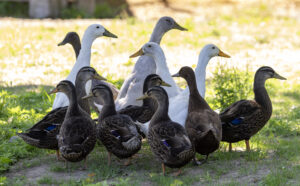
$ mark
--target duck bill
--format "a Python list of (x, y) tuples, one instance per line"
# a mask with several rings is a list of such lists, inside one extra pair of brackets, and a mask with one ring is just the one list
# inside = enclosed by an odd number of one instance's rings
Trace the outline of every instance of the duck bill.
[(173, 29), (177, 29), (183, 31), (187, 31), (189, 30), (181, 26), (176, 22), (174, 22), (174, 24)]
[(94, 74), (96, 75), (93, 75), (93, 79), (103, 80), (106, 81), (107, 79), (98, 74)]
[(88, 99), (93, 97), (93, 94), (91, 92), (90, 94), (85, 96), (81, 98), (83, 100)]
[(137, 101), (147, 99), (145, 98), (149, 98), (150, 97), (146, 94), (136, 99)]
[(161, 86), (170, 87), (172, 86), (164, 81), (162, 81), (161, 84)]
[(230, 58), (232, 56), (230, 56), (222, 51), (223, 50), (219, 50), (219, 52), (218, 56), (223, 57)]
[(144, 55), (144, 53), (142, 49), (142, 47), (140, 50), (130, 56), (130, 58), (138, 57), (139, 56)]
[(105, 30), (103, 34), (103, 36), (114, 38), (118, 38), (116, 35), (110, 32), (106, 29)]
[(172, 77), (180, 77), (179, 73), (175, 73), (177, 74), (173, 74)]
[(62, 42), (58, 43), (57, 47), (58, 46), (62, 46), (66, 44), (67, 43), (64, 39)]
[(279, 79), (282, 80), (287, 80), (285, 77), (281, 76), (275, 72), (273, 78)]
[(49, 96), (51, 94), (57, 93), (59, 91), (57, 90), (59, 89), (55, 88), (49, 92), (48, 91)]

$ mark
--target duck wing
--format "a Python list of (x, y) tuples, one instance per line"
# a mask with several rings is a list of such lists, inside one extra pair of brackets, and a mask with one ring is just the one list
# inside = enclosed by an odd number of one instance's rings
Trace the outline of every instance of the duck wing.
[(231, 105), (226, 109), (222, 112), (220, 114), (221, 121), (226, 123), (230, 123), (234, 125), (237, 125), (243, 123), (244, 118), (250, 115), (260, 109), (261, 107), (256, 101), (252, 100), (241, 100), (237, 102), (236, 102)]
[(189, 113), (186, 122), (185, 127), (189, 136), (191, 140), (195, 139), (200, 140), (206, 136), (210, 131), (214, 134), (216, 139), (220, 141), (221, 139), (221, 132), (222, 130), (221, 121), (218, 114), (213, 111), (209, 109), (204, 110), (206, 111), (200, 112), (193, 112)]
[(65, 118), (66, 113), (68, 108), (68, 106), (64, 107), (60, 107), (55, 109), (51, 111), (38, 122), (29, 129), (26, 131), (36, 131), (45, 130), (49, 131), (55, 128), (57, 127), (55, 126), (61, 126)]
[(164, 146), (165, 148), (163, 149), (168, 149), (168, 150), (171, 155), (176, 157), (178, 155), (182, 152), (186, 150), (191, 149), (191, 143), (186, 133), (184, 128), (180, 125), (176, 123), (172, 122), (166, 122), (164, 124), (154, 128), (155, 138), (157, 138), (156, 141), (160, 142), (160, 146)]

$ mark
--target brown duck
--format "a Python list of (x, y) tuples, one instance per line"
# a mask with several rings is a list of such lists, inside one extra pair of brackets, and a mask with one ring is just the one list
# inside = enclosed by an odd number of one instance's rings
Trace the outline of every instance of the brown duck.
[(254, 92), (255, 96), (254, 100), (241, 100), (232, 104), (226, 109), (220, 113), (220, 117), (222, 122), (222, 128), (223, 132), (222, 141), (229, 142), (229, 151), (233, 150), (232, 149), (232, 143), (238, 142), (245, 139), (246, 147), (247, 151), (250, 151), (250, 147), (249, 142), (250, 138), (263, 128), (270, 118), (272, 114), (272, 103), (265, 87), (265, 83), (267, 79), (274, 78), (283, 80), (287, 80), (275, 72), (272, 68), (267, 66), (263, 66), (257, 70), (254, 79)]
[[(194, 151), (202, 155), (206, 155), (206, 158), (204, 162), (206, 161), (210, 153), (211, 153), (218, 149), (222, 136), (222, 130), (221, 121), (218, 114), (210, 108), (210, 107), (207, 103), (200, 95), (197, 88), (195, 75), (193, 69), (189, 67), (182, 67), (178, 73), (172, 76), (175, 77), (182, 77), (187, 81), (190, 93), (189, 98), (188, 113), (185, 124), (185, 128), (190, 139), (193, 145)], [(196, 159), (196, 157), (193, 158), (196, 165), (201, 164)]]

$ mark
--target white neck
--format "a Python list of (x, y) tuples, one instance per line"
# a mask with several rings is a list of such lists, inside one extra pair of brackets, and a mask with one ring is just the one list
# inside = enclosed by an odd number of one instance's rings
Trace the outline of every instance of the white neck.
[(93, 42), (95, 39), (95, 38), (90, 36), (86, 33), (85, 33), (82, 40), (82, 46), (75, 64), (74, 65), (69, 75), (66, 79), (71, 81), (74, 83), (75, 83), (75, 79), (78, 72), (82, 67), (86, 66), (90, 66), (91, 53), (91, 49)]
[(169, 97), (172, 96), (174, 95), (172, 93), (170, 96), (170, 91), (175, 91), (176, 93), (174, 94), (177, 94), (179, 90), (178, 86), (177, 85), (172, 77), (166, 62), (166, 59), (164, 54), (162, 50), (158, 52), (153, 56), (157, 68), (156, 69), (156, 74), (157, 74), (166, 82), (172, 86), (170, 87), (164, 87), (168, 93)]
[(195, 70), (196, 81), (198, 90), (200, 94), (204, 99), (205, 97), (205, 93), (206, 89), (205, 85), (206, 77), (206, 68), (208, 63), (211, 58), (207, 53), (205, 50), (203, 51), (201, 51), (199, 55), (197, 66)]

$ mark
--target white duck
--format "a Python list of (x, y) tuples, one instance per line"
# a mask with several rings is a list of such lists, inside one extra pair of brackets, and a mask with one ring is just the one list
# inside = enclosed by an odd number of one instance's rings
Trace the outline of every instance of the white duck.
[(172, 86), (170, 87), (163, 87), (166, 91), (168, 95), (169, 99), (176, 96), (180, 93), (180, 89), (175, 82), (170, 73), (167, 65), (165, 56), (163, 51), (161, 47), (157, 44), (153, 42), (149, 42), (145, 44), (144, 44), (142, 48), (134, 54), (129, 57), (135, 57), (143, 55), (151, 56), (154, 59), (156, 67), (156, 71), (155, 73), (160, 76), (162, 80), (163, 80), (170, 85)]
[[(225, 57), (229, 58), (230, 56), (226, 54), (217, 47), (216, 45), (212, 44), (206, 44), (208, 45), (204, 46), (199, 55), (198, 60), (197, 66), (195, 70), (195, 74), (196, 78), (197, 88), (199, 92), (202, 97), (206, 97), (205, 96), (206, 87), (205, 89), (206, 72), (206, 68), (208, 63), (211, 58), (216, 56)], [(169, 115), (172, 121), (176, 122), (184, 126), (188, 111), (189, 93), (189, 91), (188, 86), (186, 89), (182, 91), (176, 96), (172, 98), (169, 98)], [(143, 125), (140, 126), (142, 131), (146, 134), (147, 134), (148, 129), (149, 125), (149, 121)]]
[[(139, 57), (135, 65), (131, 75), (126, 79), (121, 88), (117, 98), (115, 102), (116, 106), (116, 110), (119, 110), (129, 105), (136, 105), (140, 106), (142, 102), (140, 101), (136, 101), (136, 97), (137, 98), (142, 96), (143, 84), (145, 79), (149, 74), (153, 74), (156, 70), (156, 66), (153, 58), (144, 55), (144, 56)], [(151, 35), (150, 42), (154, 42), (160, 44), (161, 40), (165, 33), (172, 29), (177, 29), (183, 31), (187, 30), (179, 25), (173, 18), (164, 16), (160, 18), (157, 23)]]
[[(86, 66), (90, 66), (91, 50), (92, 45), (94, 40), (99, 37), (104, 36), (110, 37), (117, 38), (117, 36), (111, 33), (102, 26), (103, 25), (97, 24), (91, 24), (86, 30), (83, 36), (82, 41), (81, 49), (78, 57), (70, 73), (67, 77), (66, 80), (68, 80), (75, 84), (75, 79), (78, 72), (82, 67)], [(52, 107), (54, 109), (60, 107), (68, 106), (69, 104), (68, 98), (67, 98), (65, 94), (61, 93), (57, 93)], [(89, 86), (90, 88), (91, 86), (91, 81), (88, 82)]]

